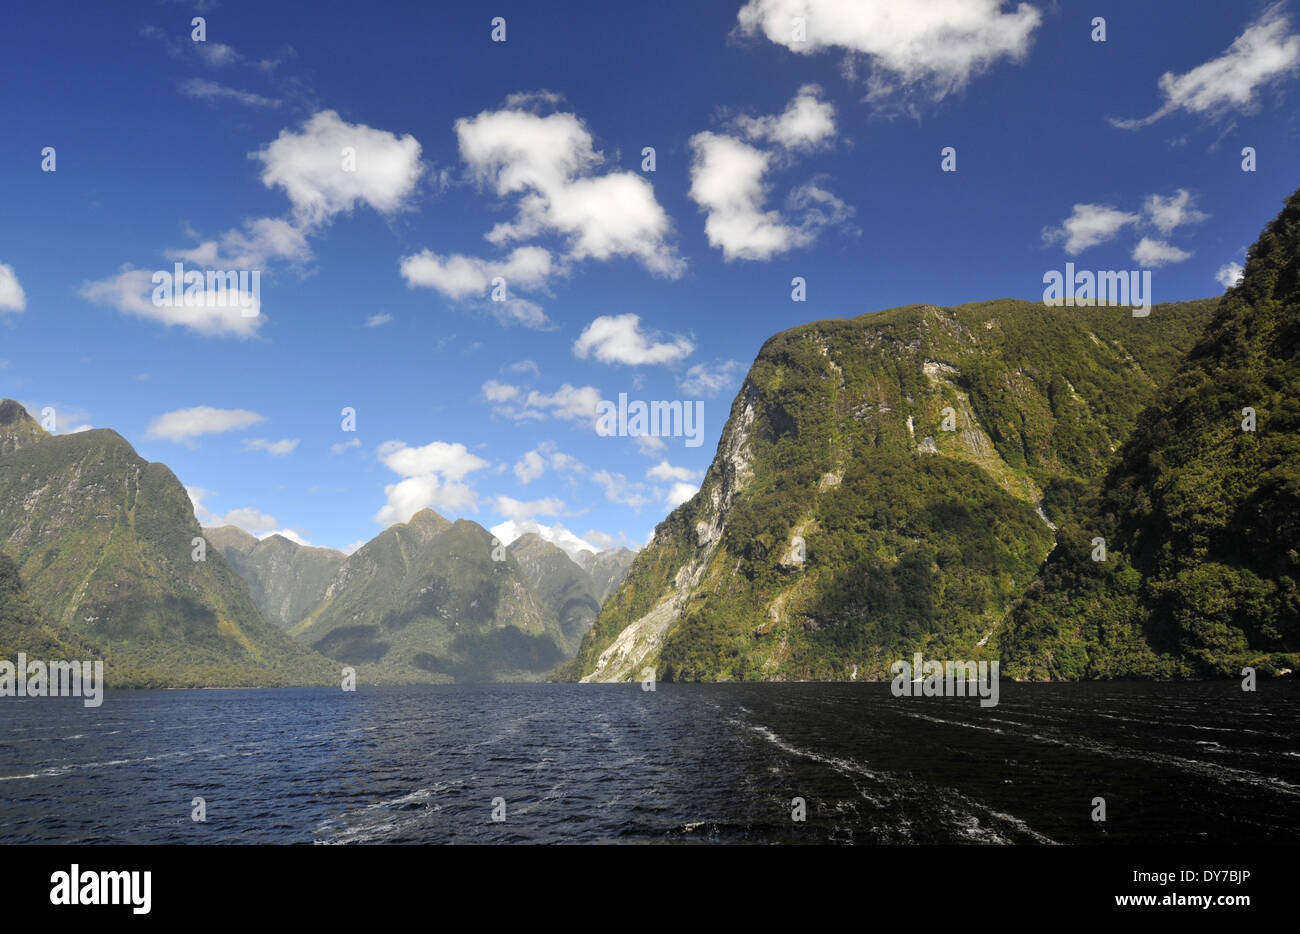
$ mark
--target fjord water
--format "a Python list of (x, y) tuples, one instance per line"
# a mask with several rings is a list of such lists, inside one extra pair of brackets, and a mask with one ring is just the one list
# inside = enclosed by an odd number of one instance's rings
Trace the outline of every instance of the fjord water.
[[(1002, 683), (999, 705), (982, 709), (975, 698), (894, 698), (887, 684), (660, 684), (653, 693), (632, 685), (474, 685), (392, 688), (109, 692), (98, 709), (71, 698), (5, 699), (0, 727), (0, 842), (179, 843), (703, 842), (714, 843), (1291, 843), (1300, 827), (1300, 691), (1295, 683), (1263, 682), (1255, 694), (1223, 682), (1186, 684), (1106, 683), (1060, 685)], [(205, 798), (207, 822), (191, 821), (193, 798)], [(791, 800), (806, 800), (807, 821), (791, 821)], [(1096, 796), (1106, 799), (1106, 822), (1091, 820)], [(506, 821), (492, 821), (494, 798), (505, 799)]]

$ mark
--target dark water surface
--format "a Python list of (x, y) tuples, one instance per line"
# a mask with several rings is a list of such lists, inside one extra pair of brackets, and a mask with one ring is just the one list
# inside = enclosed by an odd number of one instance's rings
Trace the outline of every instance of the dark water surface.
[[(1300, 830), (1300, 684), (1264, 682), (1257, 693), (1243, 693), (1237, 683), (1036, 685), (1003, 683), (999, 706), (982, 710), (974, 698), (893, 698), (887, 684), (781, 684), (661, 685), (652, 693), (633, 685), (517, 685), (339, 689), (109, 692), (96, 710), (70, 698), (0, 698), (0, 842), (229, 843), (437, 842), (1292, 843)], [(206, 798), (207, 823), (191, 821), (191, 799)], [(794, 797), (806, 799), (807, 821), (790, 820)], [(1092, 800), (1105, 797), (1107, 821), (1092, 821)], [(506, 800), (506, 821), (492, 821), (493, 798)]]

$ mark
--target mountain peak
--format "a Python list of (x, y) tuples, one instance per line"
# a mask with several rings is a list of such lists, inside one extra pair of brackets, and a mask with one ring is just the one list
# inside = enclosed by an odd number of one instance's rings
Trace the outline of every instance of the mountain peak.
[(442, 528), (452, 525), (451, 521), (432, 509), (427, 507), (418, 511), (410, 517), (405, 524), (410, 525), (432, 525)]
[(6, 398), (0, 401), (0, 454), (5, 454), (50, 436), (36, 421), (21, 404), (14, 400)]

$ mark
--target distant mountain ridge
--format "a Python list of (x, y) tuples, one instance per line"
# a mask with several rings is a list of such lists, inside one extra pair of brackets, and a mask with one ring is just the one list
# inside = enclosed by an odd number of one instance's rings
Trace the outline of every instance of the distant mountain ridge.
[(165, 465), (144, 461), (116, 431), (99, 429), (51, 437), (15, 401), (3, 400), (0, 406), (0, 550), (14, 561), (28, 605), (42, 634), (30, 629), (9, 646), (16, 651), (43, 638), (101, 647), (109, 686), (257, 686), (338, 682), (338, 665), (298, 644), (263, 619), (240, 578), (215, 550), (195, 561), (194, 542), (202, 537), (187, 492)]
[(332, 549), (301, 545), (277, 534), (260, 539), (234, 525), (216, 528), (205, 528), (202, 533), (226, 558), (247, 584), (254, 601), (267, 620), (286, 631), (298, 622), (322, 600), (327, 587), (348, 556)]

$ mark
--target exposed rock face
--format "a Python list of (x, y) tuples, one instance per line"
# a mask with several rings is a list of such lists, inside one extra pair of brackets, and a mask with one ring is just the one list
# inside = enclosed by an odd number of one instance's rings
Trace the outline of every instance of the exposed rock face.
[(988, 641), (1053, 544), (1051, 516), (1073, 502), (1081, 488), (1098, 481), (1155, 390), (1156, 376), (1169, 374), (1212, 313), (1212, 301), (1156, 305), (1149, 318), (1134, 319), (1126, 309), (1049, 308), (1027, 302), (1003, 301), (949, 308), (910, 306), (855, 318), (817, 322), (776, 335), (765, 344), (734, 402), (715, 457), (698, 494), (664, 520), (594, 624), (564, 676), (583, 681), (635, 680), (649, 667), (662, 679), (880, 678), (894, 659), (914, 649), (953, 658), (981, 658), (997, 650)]

